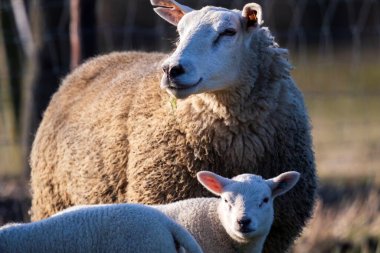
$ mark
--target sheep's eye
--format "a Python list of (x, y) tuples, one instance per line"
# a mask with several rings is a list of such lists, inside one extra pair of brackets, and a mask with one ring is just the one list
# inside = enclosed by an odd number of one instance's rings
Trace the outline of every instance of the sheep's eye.
[(232, 29), (227, 29), (223, 31), (224, 32), (219, 33), (217, 38), (215, 39), (214, 44), (217, 44), (222, 37), (224, 36), (231, 37), (235, 35), (236, 34), (236, 30)]
[(260, 205), (258, 206), (261, 207), (265, 204), (269, 202), (269, 198), (267, 197), (265, 197), (262, 201)]
[(219, 36), (234, 36), (236, 33), (237, 32), (233, 29), (228, 29), (224, 30), (222, 33), (221, 32)]
[(228, 200), (225, 198), (224, 197), (224, 202), (227, 203), (228, 203)]

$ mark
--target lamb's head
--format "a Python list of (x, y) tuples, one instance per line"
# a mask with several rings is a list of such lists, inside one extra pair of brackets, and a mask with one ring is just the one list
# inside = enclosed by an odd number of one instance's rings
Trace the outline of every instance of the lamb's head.
[(165, 89), (171, 94), (179, 98), (185, 98), (192, 94), (224, 90), (238, 85), (240, 76), (241, 66), (243, 63), (244, 55), (249, 48), (252, 35), (260, 28), (262, 12), (261, 8), (258, 4), (252, 3), (245, 5), (242, 11), (225, 9), (225, 8), (207, 6), (199, 10), (194, 10), (186, 6), (178, 4), (173, 0), (151, 0), (152, 5), (155, 6), (155, 11), (163, 18), (172, 24), (177, 25), (177, 29), (179, 34), (179, 41), (176, 49), (169, 58), (165, 60), (162, 66), (164, 73), (161, 82), (161, 88)]
[(230, 179), (218, 175), (207, 171), (200, 171), (197, 175), (199, 182), (207, 189), (216, 195), (220, 196), (220, 200), (218, 208), (218, 214), (223, 226), (228, 234), (235, 240), (242, 243), (249, 242), (255, 238), (266, 237), (270, 230), (274, 217), (273, 202), (274, 198), (287, 192), (298, 182), (300, 173), (292, 171), (283, 173), (276, 177), (266, 180), (259, 176), (251, 174), (243, 174)]

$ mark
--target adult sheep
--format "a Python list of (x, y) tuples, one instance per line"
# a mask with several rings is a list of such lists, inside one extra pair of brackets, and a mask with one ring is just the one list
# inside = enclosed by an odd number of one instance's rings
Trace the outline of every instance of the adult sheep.
[(51, 215), (71, 205), (124, 202), (137, 202), (149, 204), (160, 204), (188, 198), (209, 195), (196, 181), (196, 172), (209, 168), (222, 176), (229, 177), (244, 173), (254, 173), (269, 178), (293, 168), (302, 174), (300, 181), (291, 192), (275, 203), (275, 209), (279, 208), (263, 252), (284, 252), (300, 233), (311, 214), (315, 200), (316, 176), (309, 121), (302, 95), (290, 76), (291, 67), (287, 59), (287, 50), (279, 48), (268, 29), (261, 27), (261, 8), (255, 4), (248, 4), (240, 11), (214, 7), (205, 7), (200, 10), (194, 10), (170, 0), (152, 0), (156, 12), (170, 23), (178, 25), (179, 39), (176, 50), (170, 55), (155, 53), (115, 53), (93, 59), (78, 68), (64, 80), (58, 92), (53, 96), (36, 135), (31, 155), (33, 201), (32, 206), (32, 220), (38, 220)]

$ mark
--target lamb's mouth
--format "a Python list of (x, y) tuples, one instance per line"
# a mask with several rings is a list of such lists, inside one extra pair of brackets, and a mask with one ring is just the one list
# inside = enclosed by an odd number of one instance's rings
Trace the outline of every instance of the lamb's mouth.
[(183, 85), (179, 83), (173, 82), (169, 82), (166, 88), (172, 90), (183, 90), (181, 91), (191, 89), (197, 86), (201, 83), (203, 79), (201, 77), (197, 82), (191, 85)]
[(245, 229), (244, 231), (240, 230), (236, 231), (235, 234), (236, 236), (242, 238), (240, 239), (245, 239), (250, 237), (257, 231), (253, 229)]
[(249, 234), (255, 231), (254, 229), (246, 228), (242, 229), (239, 229), (239, 232), (244, 235), (245, 234)]

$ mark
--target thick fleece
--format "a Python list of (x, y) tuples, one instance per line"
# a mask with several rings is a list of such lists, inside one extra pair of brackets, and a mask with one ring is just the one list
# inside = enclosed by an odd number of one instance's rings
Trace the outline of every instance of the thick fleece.
[(21, 252), (26, 253), (49, 253), (54, 252), (58, 253), (63, 252), (71, 253), (80, 252), (105, 252), (136, 253), (159, 252), (163, 253), (172, 252), (178, 252), (178, 246), (183, 247), (187, 252), (202, 253), (201, 248), (188, 231), (160, 212), (152, 208), (146, 206), (134, 204), (116, 204), (114, 205), (105, 205), (91, 206), (66, 212), (40, 221), (26, 224), (17, 224), (6, 226), (0, 229), (0, 252), (5, 253)]
[(142, 52), (114, 53), (89, 60), (65, 78), (59, 90), (53, 97), (44, 115), (33, 144), (31, 156), (32, 220), (39, 220), (73, 205), (105, 203), (137, 202), (148, 204), (162, 204), (184, 199), (210, 195), (197, 183), (196, 176), (197, 171), (208, 169), (228, 178), (243, 173), (253, 173), (269, 178), (291, 169), (300, 172), (302, 176), (294, 190), (275, 203), (275, 209), (283, 210), (277, 213), (264, 252), (284, 252), (299, 234), (312, 213), (317, 183), (309, 121), (302, 95), (290, 76), (290, 66), (287, 59), (287, 51), (278, 47), (267, 28), (259, 28), (253, 33), (250, 47), (243, 52), (238, 65), (240, 73), (235, 86), (229, 89), (192, 95), (185, 99), (174, 100), (159, 86), (162, 75), (161, 63), (168, 55)]

